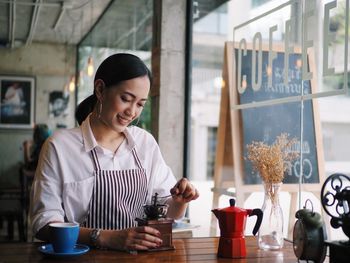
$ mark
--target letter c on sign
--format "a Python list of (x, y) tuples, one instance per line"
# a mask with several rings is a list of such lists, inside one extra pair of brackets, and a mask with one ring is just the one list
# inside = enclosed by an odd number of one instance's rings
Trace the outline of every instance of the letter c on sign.
[[(309, 179), (311, 177), (312, 173), (312, 165), (310, 160), (305, 158), (303, 161), (303, 170), (304, 178)], [(294, 173), (299, 179), (300, 175), (299, 171), (300, 166), (300, 162), (298, 161), (296, 161), (293, 167)], [(304, 172), (307, 172), (307, 174), (304, 174)]]
[(247, 55), (247, 51), (246, 46), (247, 46), (246, 41), (244, 38), (240, 40), (238, 52), (238, 57), (237, 80), (238, 93), (243, 94), (245, 90), (247, 87), (247, 80), (246, 75), (243, 75), (243, 81), (242, 78), (242, 51), (245, 57)]
[[(253, 42), (252, 61), (252, 87), (254, 91), (258, 91), (261, 87), (262, 81), (262, 36), (260, 32), (258, 32), (254, 35)], [(256, 55), (257, 51), (258, 52), (258, 60), (257, 62)], [(256, 68), (258, 64), (258, 71), (256, 74)], [(256, 49), (257, 41), (258, 43), (258, 50)]]

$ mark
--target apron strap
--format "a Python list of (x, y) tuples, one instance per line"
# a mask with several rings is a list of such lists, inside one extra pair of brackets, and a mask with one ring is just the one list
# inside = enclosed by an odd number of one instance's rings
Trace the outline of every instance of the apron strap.
[(95, 171), (100, 171), (101, 169), (98, 159), (96, 149), (95, 147), (91, 152), (92, 157), (95, 168)]
[(139, 158), (136, 150), (136, 146), (134, 146), (132, 150), (133, 155), (135, 159), (137, 165), (139, 169), (143, 169), (143, 167)]

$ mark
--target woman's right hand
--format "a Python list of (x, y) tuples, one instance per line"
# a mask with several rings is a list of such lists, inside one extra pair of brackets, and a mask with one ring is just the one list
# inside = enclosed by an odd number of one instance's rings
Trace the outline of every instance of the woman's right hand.
[(147, 226), (138, 227), (121, 230), (102, 230), (99, 239), (100, 246), (105, 248), (130, 251), (135, 250), (146, 250), (159, 247), (162, 243), (162, 240), (160, 238), (161, 234), (157, 229)]

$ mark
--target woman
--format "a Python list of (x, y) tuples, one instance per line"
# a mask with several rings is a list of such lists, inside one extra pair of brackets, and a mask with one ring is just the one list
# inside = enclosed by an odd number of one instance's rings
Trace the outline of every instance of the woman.
[(58, 131), (46, 141), (41, 152), (31, 196), (31, 220), (36, 237), (43, 240), (49, 240), (48, 223), (68, 221), (82, 223), (78, 242), (99, 247), (122, 250), (145, 250), (159, 246), (162, 242), (159, 231), (150, 227), (136, 227), (135, 218), (143, 216), (142, 205), (151, 201), (151, 196), (157, 193), (161, 196), (172, 194), (166, 201), (169, 205), (167, 216), (177, 219), (182, 217), (189, 201), (198, 198), (198, 192), (192, 184), (185, 179), (176, 181), (169, 167), (165, 164), (156, 141), (149, 133), (137, 127), (127, 127), (130, 123), (139, 117), (148, 97), (151, 79), (149, 70), (139, 58), (130, 54), (115, 54), (103, 61), (96, 73), (94, 81), (94, 93), (80, 104), (76, 113), (77, 120), (81, 124), (79, 128)]

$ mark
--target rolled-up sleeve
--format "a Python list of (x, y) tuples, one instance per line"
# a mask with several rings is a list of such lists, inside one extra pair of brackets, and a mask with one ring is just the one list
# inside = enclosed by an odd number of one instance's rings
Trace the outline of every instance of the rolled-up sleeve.
[(58, 155), (53, 144), (50, 139), (45, 142), (41, 151), (39, 161), (31, 191), (30, 209), (29, 214), (32, 225), (33, 234), (35, 235), (40, 229), (50, 222), (55, 221), (64, 221), (64, 211), (62, 205), (62, 180), (60, 174), (60, 169), (58, 159)]

